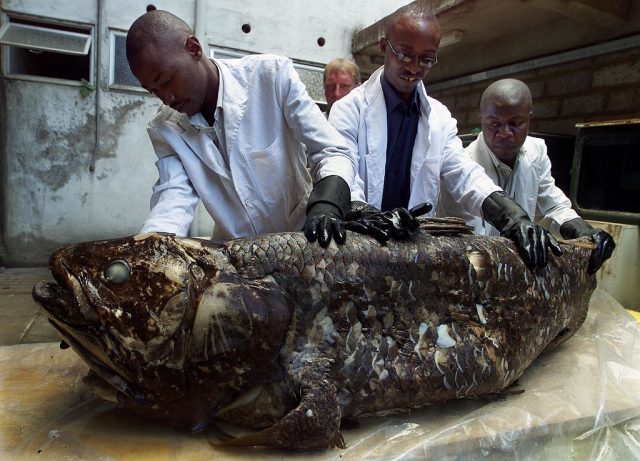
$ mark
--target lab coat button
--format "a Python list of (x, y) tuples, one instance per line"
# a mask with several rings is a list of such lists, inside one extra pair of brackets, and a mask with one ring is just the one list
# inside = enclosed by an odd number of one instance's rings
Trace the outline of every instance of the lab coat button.
[(249, 206), (251, 202), (250, 201), (248, 198), (247, 200), (245, 200), (244, 204), (247, 206)]

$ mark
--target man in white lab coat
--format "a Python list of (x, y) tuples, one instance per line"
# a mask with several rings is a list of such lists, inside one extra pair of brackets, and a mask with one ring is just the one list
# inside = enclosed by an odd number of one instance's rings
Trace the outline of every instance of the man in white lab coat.
[[(328, 122), (310, 97), (288, 58), (269, 55), (248, 56), (237, 60), (212, 60), (206, 57), (198, 40), (185, 22), (168, 12), (152, 9), (133, 22), (127, 37), (127, 57), (132, 71), (143, 87), (161, 99), (163, 104), (147, 129), (156, 153), (159, 178), (153, 189), (150, 214), (140, 232), (169, 232), (182, 236), (187, 235), (199, 198), (214, 219), (217, 236), (224, 239), (273, 232), (304, 230), (307, 237), (327, 247), (332, 238), (342, 244), (346, 235), (342, 218), (349, 206), (350, 188), (355, 172), (355, 155), (346, 148), (342, 138)], [(316, 183), (313, 190), (303, 143), (307, 148), (310, 171)]]
[(480, 167), (464, 155), (462, 144), (457, 135), (456, 122), (443, 104), (427, 96), (422, 79), (437, 61), (437, 53), (440, 40), (440, 29), (436, 17), (415, 1), (395, 13), (379, 46), (384, 56), (384, 66), (372, 74), (368, 81), (334, 104), (329, 119), (345, 139), (350, 150), (358, 154), (358, 177), (352, 188), (352, 200), (365, 202), (384, 211), (398, 207), (413, 207), (424, 202), (436, 204), (440, 190), (446, 190), (471, 214), (482, 215), (516, 243), (526, 263), (532, 267), (541, 267), (547, 264), (549, 249), (559, 256), (561, 251), (555, 239), (545, 230), (531, 222), (526, 213), (489, 178)]
[[(489, 85), (482, 95), (480, 105), (482, 132), (465, 150), (466, 154), (483, 168), (489, 177), (520, 205), (535, 221), (555, 234), (567, 238), (590, 236), (596, 245), (588, 267), (589, 272), (594, 273), (612, 253), (615, 244), (611, 235), (600, 229), (595, 229), (585, 221), (572, 209), (570, 201), (556, 185), (551, 173), (551, 163), (547, 153), (547, 147), (543, 139), (528, 136), (532, 111), (532, 98), (530, 90), (524, 82), (514, 79), (501, 79)], [(461, 216), (479, 235), (500, 235), (496, 228), (481, 217), (468, 214), (453, 198), (451, 193), (442, 191), (437, 213), (443, 216)]]

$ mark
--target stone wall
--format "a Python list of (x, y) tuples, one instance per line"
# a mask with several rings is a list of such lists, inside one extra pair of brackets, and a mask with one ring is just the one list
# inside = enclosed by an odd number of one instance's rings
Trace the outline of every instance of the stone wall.
[[(575, 134), (575, 123), (634, 118), (640, 117), (640, 50), (635, 48), (626, 50), (582, 59), (501, 77), (508, 77), (520, 79), (529, 85), (533, 96), (533, 116), (530, 130), (539, 132), (563, 134)], [(427, 81), (427, 90), (429, 95), (443, 102), (450, 110), (458, 122), (458, 129), (462, 135), (480, 127), (479, 103), (482, 91), (497, 78), (475, 83), (431, 92)]]

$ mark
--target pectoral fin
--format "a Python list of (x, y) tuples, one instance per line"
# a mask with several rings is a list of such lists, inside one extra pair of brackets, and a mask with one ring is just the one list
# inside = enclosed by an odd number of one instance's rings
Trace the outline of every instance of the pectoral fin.
[(271, 446), (301, 450), (338, 447), (347, 448), (339, 429), (340, 425), (341, 414), (335, 385), (331, 379), (329, 371), (332, 360), (312, 355), (303, 357), (299, 357), (292, 366), (290, 377), (294, 388), (299, 390), (301, 397), (299, 405), (285, 415), (278, 423), (264, 430), (254, 433), (241, 436), (225, 443), (227, 445), (244, 446), (248, 445)]

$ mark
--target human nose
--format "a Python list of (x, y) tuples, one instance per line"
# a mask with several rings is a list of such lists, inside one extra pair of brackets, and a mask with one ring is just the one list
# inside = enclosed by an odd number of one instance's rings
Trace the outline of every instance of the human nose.
[(421, 66), (420, 65), (419, 58), (415, 57), (411, 62), (407, 64), (407, 68), (413, 73), (416, 74), (420, 73), (425, 69)]
[(347, 88), (343, 86), (339, 85), (335, 87), (334, 94), (337, 99), (338, 99), (342, 97), (347, 94)]
[(508, 137), (512, 135), (513, 134), (513, 130), (511, 128), (508, 124), (504, 124), (500, 126), (499, 126), (497, 130), (497, 134), (503, 137)]

